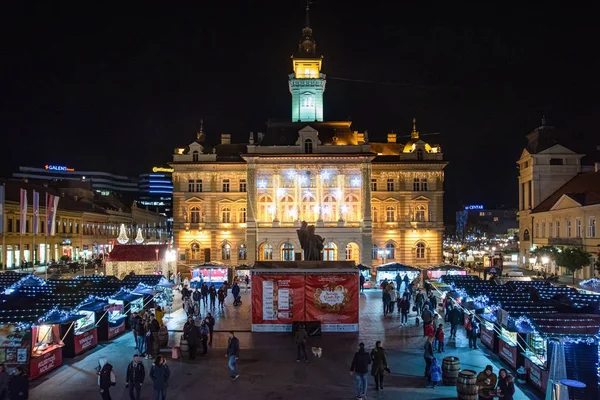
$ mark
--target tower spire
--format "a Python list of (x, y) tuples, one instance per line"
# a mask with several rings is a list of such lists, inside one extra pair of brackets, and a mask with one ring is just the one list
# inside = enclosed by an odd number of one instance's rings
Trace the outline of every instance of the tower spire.
[(305, 18), (305, 27), (310, 27), (310, 5), (312, 2), (308, 0), (306, 1)]
[(416, 118), (413, 118), (413, 129), (411, 135), (411, 139), (416, 140), (420, 139), (419, 138), (419, 132), (417, 131), (416, 124)]
[(302, 37), (299, 46), (299, 55), (306, 57), (306, 56), (310, 56), (315, 57), (316, 45), (315, 41), (312, 36), (312, 29), (310, 25), (310, 4), (313, 3), (309, 0), (306, 1), (305, 16), (305, 26), (302, 31)]
[(197, 133), (197, 140), (204, 140), (203, 123), (203, 117), (201, 120), (200, 129)]

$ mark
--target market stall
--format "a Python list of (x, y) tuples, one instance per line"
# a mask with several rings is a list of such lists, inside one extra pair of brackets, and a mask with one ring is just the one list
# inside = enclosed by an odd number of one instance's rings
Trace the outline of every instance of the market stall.
[(399, 263), (394, 262), (380, 265), (376, 267), (376, 288), (380, 287), (381, 283), (386, 279), (390, 282), (394, 283), (398, 273), (402, 280), (406, 274), (407, 276), (408, 274), (409, 282), (412, 282), (416, 279), (421, 275), (421, 270), (418, 268), (406, 265)]
[(190, 287), (192, 289), (201, 286), (202, 283), (206, 283), (210, 286), (212, 283), (218, 289), (225, 282), (231, 282), (232, 277), (230, 277), (230, 268), (224, 264), (215, 262), (211, 262), (198, 265), (194, 267), (190, 267), (191, 276)]
[(363, 285), (365, 289), (369, 289), (373, 287), (373, 285), (371, 281), (371, 267), (363, 264), (359, 264), (358, 266), (359, 272), (365, 278), (364, 285)]
[(436, 280), (442, 277), (447, 275), (466, 276), (467, 272), (465, 269), (458, 266), (452, 265), (442, 265), (427, 269), (426, 272), (427, 279)]
[(127, 330), (131, 330), (131, 316), (134, 312), (138, 312), (144, 309), (144, 295), (130, 293), (126, 291), (122, 291), (112, 297), (109, 301), (110, 304), (116, 304), (121, 306), (118, 308), (124, 310), (124, 314), (128, 317), (125, 320), (125, 325)]
[(300, 321), (308, 323), (318, 321), (323, 332), (358, 332), (359, 317), (358, 270), (354, 262), (257, 262), (252, 272), (253, 285), (252, 296), (252, 330), (256, 332), (273, 332), (282, 331), (291, 332), (293, 323)]
[(89, 311), (79, 310), (75, 313), (71, 311), (60, 310), (57, 308), (53, 308), (39, 320), (44, 324), (39, 327), (40, 330), (44, 329), (48, 331), (50, 326), (58, 326), (58, 332), (64, 345), (63, 350), (63, 356), (71, 358), (84, 353), (92, 349), (97, 346), (98, 342), (97, 330), (95, 324), (95, 312)]

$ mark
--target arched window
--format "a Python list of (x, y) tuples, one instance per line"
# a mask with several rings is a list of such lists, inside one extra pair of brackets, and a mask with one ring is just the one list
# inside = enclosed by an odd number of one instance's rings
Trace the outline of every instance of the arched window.
[(308, 138), (304, 140), (304, 150), (305, 154), (312, 154), (313, 152), (313, 143), (312, 139)]
[(238, 260), (247, 260), (247, 252), (246, 245), (241, 243), (238, 249)]
[(379, 249), (377, 245), (378, 244), (373, 244), (372, 257), (373, 260), (377, 260), (379, 256)]
[(341, 210), (344, 215), (344, 219), (348, 221), (356, 221), (360, 220), (360, 207), (359, 198), (353, 194), (346, 197), (344, 207), (343, 205)]
[(388, 259), (395, 259), (395, 248), (394, 244), (390, 243), (389, 242), (386, 246), (386, 251), (385, 251), (387, 260)]
[(415, 220), (419, 222), (425, 222), (426, 220), (426, 208), (424, 205), (420, 205), (416, 207), (415, 212)]
[(395, 207), (391, 206), (387, 206), (389, 207), (386, 207), (386, 222), (394, 222), (395, 220)]
[(200, 223), (201, 221), (201, 211), (199, 207), (192, 207), (190, 210), (190, 219), (191, 223)]
[(425, 259), (425, 251), (426, 247), (424, 243), (423, 242), (419, 242), (416, 246), (416, 259)]
[(222, 260), (230, 260), (231, 258), (231, 245), (228, 243), (226, 243), (222, 245)]
[(282, 254), (282, 260), (285, 261), (294, 261), (294, 248), (293, 244), (289, 243), (284, 243), (281, 248)]
[(374, 222), (378, 222), (378, 208), (375, 206), (373, 206), (371, 210), (372, 217), (372, 221)]
[(337, 221), (337, 198), (330, 194), (324, 195), (322, 212), (323, 218), (327, 221)]
[(227, 207), (222, 209), (222, 222), (225, 223), (230, 223), (231, 221), (231, 212), (230, 208)]
[(315, 212), (316, 200), (312, 193), (307, 191), (302, 198), (301, 205), (301, 214), (300, 219), (310, 222), (318, 220), (317, 219), (318, 214), (319, 213)]
[(192, 156), (193, 162), (198, 162), (199, 160), (199, 152), (196, 150), (195, 149), (192, 153)]
[(243, 207), (239, 209), (239, 217), (238, 219), (240, 223), (245, 223), (246, 221), (246, 209), (247, 208)]
[(326, 261), (332, 261), (336, 260), (336, 254), (337, 246), (332, 242), (327, 242), (329, 243), (325, 243), (323, 250), (323, 260)]
[(525, 229), (525, 230), (523, 234), (523, 241), (530, 241), (530, 233), (528, 229)]
[(271, 196), (266, 195), (262, 195), (258, 200), (259, 204), (259, 220), (264, 222), (268, 221), (272, 221), (274, 217), (273, 213), (270, 211), (274, 211), (273, 202)]
[(359, 260), (359, 249), (357, 244), (355, 243), (349, 243), (346, 245), (345, 254), (345, 259), (348, 260), (353, 260), (356, 262), (360, 261)]
[(293, 197), (288, 195), (284, 195), (280, 200), (281, 208), (282, 213), (281, 218), (282, 221), (292, 221), (296, 220), (297, 216), (297, 211)]
[(418, 149), (416, 153), (417, 155), (417, 160), (423, 160), (423, 158), (424, 154), (422, 149)]
[(261, 245), (259, 254), (260, 254), (262, 260), (272, 260), (273, 258), (273, 247), (271, 244), (265, 243)]
[(200, 245), (197, 243), (192, 243), (190, 247), (191, 259), (192, 260), (200, 260)]

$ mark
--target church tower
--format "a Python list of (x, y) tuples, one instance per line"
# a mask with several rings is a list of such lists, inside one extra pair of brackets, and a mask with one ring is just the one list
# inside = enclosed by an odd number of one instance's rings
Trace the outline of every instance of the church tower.
[(309, 4), (307, 1), (305, 26), (302, 32), (302, 36), (297, 54), (292, 57), (293, 67), (294, 73), (289, 75), (289, 89), (292, 96), (292, 122), (306, 122), (323, 121), (323, 94), (325, 90), (325, 74), (321, 73), (322, 57), (316, 55), (316, 43), (312, 36), (312, 28), (310, 27), (309, 12)]

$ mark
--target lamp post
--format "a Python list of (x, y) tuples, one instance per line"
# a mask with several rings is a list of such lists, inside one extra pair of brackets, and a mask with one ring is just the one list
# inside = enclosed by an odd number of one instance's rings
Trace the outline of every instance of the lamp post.
[(159, 271), (158, 270), (159, 256), (159, 249), (157, 248), (155, 248), (156, 260), (156, 265), (155, 272)]
[(531, 257), (529, 258), (530, 264), (530, 266), (532, 270), (534, 269), (537, 259), (536, 257)]

